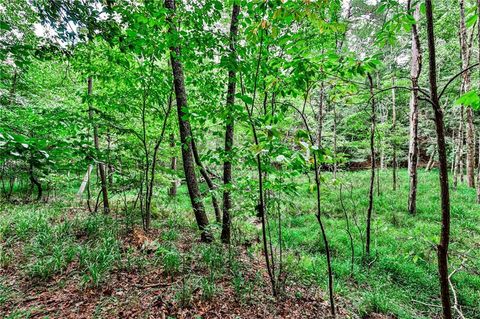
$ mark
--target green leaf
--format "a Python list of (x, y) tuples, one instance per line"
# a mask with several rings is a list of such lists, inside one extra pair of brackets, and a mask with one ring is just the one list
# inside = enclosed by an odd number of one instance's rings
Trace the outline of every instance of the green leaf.
[(472, 90), (464, 94), (454, 102), (455, 105), (461, 105), (469, 107), (471, 107), (476, 110), (480, 109), (480, 98), (477, 92)]
[(249, 96), (241, 94), (237, 94), (236, 96), (240, 99), (246, 104), (250, 104), (249, 105), (253, 104), (253, 99)]

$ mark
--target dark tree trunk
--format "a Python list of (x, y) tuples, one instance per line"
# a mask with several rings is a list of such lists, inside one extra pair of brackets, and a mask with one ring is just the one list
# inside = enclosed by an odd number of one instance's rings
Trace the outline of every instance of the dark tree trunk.
[(240, 5), (235, 2), (232, 9), (232, 13), (230, 29), (230, 67), (228, 73), (228, 83), (226, 107), (227, 107), (227, 113), (225, 137), (225, 157), (223, 171), (223, 181), (224, 185), (223, 198), (223, 220), (221, 237), (222, 243), (230, 243), (231, 237), (231, 216), (232, 202), (231, 195), (232, 173), (232, 151), (234, 139), (234, 115), (233, 117), (236, 87), (236, 39), (238, 31), (238, 17), (240, 10)]
[(434, 112), (437, 138), (439, 163), (439, 175), (441, 195), (442, 224), (440, 241), (437, 248), (439, 276), (443, 314), (444, 319), (452, 319), (449, 285), (448, 262), (448, 251), (450, 231), (450, 206), (448, 173), (444, 124), (443, 111), (441, 108), (438, 95), (436, 67), (435, 39), (434, 34), (434, 28), (432, 4), (431, 0), (425, 0), (427, 21), (427, 32), (429, 55), (429, 67), (430, 97)]
[[(103, 205), (104, 213), (108, 214), (110, 209), (109, 204), (107, 186), (107, 182), (105, 168), (104, 164), (99, 161), (98, 165), (98, 169), (100, 177), (101, 185), (101, 189), (103, 201)], [(98, 155), (100, 151), (98, 131), (98, 127), (96, 123), (93, 123), (93, 132), (94, 146)], [(88, 95), (90, 99), (93, 91), (93, 81), (90, 75), (87, 80), (88, 86)], [(94, 122), (93, 115), (93, 108), (91, 100), (89, 100), (89, 117), (90, 121)]]
[[(321, 188), (320, 165), (316, 153), (313, 153), (314, 167), (315, 174), (316, 194), (316, 205), (317, 211), (316, 215), (320, 228), (324, 245), (325, 247), (327, 265), (328, 275), (328, 284), (330, 304), (330, 310), (333, 317), (335, 317), (335, 304), (333, 292), (333, 272), (331, 262), (331, 255), (329, 243), (326, 233), (324, 225), (322, 220), (321, 197), (321, 193), (320, 186)], [(308, 122), (303, 112), (295, 108), (302, 118), (305, 127), (308, 132), (309, 140), (313, 147), (315, 143), (314, 137), (309, 127)], [(317, 146), (320, 150), (321, 146), (321, 139), (317, 139)], [(307, 93), (305, 96), (305, 102), (307, 97)]]
[[(37, 196), (36, 200), (38, 201), (42, 199), (42, 197), (43, 189), (41, 184), (35, 176), (33, 170), (33, 165), (31, 162), (29, 165), (29, 176), (32, 187), (34, 184), (37, 189)], [(31, 160), (32, 162), (32, 159)], [(32, 188), (33, 190), (33, 187)]]
[[(151, 207), (153, 195), (153, 190), (155, 182), (155, 175), (158, 153), (159, 148), (164, 138), (165, 133), (167, 126), (168, 120), (172, 107), (172, 94), (170, 94), (168, 101), (168, 106), (162, 126), (160, 135), (155, 144), (153, 153), (152, 158), (150, 172), (150, 176), (148, 175), (148, 170), (145, 175), (146, 179), (145, 183), (146, 185), (146, 196), (145, 225), (145, 229), (147, 232), (150, 228), (151, 220)], [(148, 159), (148, 152), (145, 153)], [(149, 167), (147, 164), (146, 169), (147, 171)]]
[(371, 121), (370, 144), (371, 170), (370, 184), (369, 191), (369, 204), (367, 214), (366, 239), (366, 254), (368, 258), (370, 255), (371, 231), (371, 220), (373, 208), (374, 187), (375, 177), (375, 164), (376, 160), (375, 155), (375, 140), (376, 118), (376, 113), (375, 100), (373, 80), (370, 74), (368, 74), (368, 78), (370, 87), (371, 103)]
[[(422, 64), (422, 56), (418, 31), (418, 24), (412, 24), (412, 44), (411, 49), (412, 53), (411, 70), (411, 75), (412, 89), (410, 100), (410, 135), (408, 161), (409, 183), (408, 210), (410, 214), (416, 214), (416, 205), (418, 176), (417, 170), (418, 162), (418, 80), (421, 72)], [(415, 20), (419, 22), (420, 16), (420, 7), (418, 4), (415, 9), (414, 16)], [(408, 6), (410, 10), (411, 4), (409, 0)]]
[[(181, 54), (180, 46), (170, 46), (170, 55), (174, 84), (176, 98), (179, 127), (183, 164), (185, 176), (190, 198), (197, 224), (201, 232), (201, 237), (202, 241), (209, 242), (213, 239), (207, 228), (209, 223), (205, 210), (198, 184), (194, 166), (194, 160), (192, 152), (191, 133), (190, 123), (188, 119), (188, 112), (186, 112), (187, 104), (187, 98), (184, 80), (183, 66), (180, 60)], [(177, 32), (174, 22), (175, 6), (175, 0), (165, 0), (165, 7), (171, 12), (167, 19), (170, 25), (169, 32), (172, 35)]]
[[(397, 187), (397, 153), (396, 144), (394, 140), (393, 147), (392, 153), (393, 152), (392, 158), (393, 156), (392, 163), (392, 185), (393, 191), (396, 191)], [(392, 79), (392, 87), (393, 85), (392, 92), (392, 132), (395, 138), (396, 132), (396, 94), (394, 86), (395, 86), (395, 75)]]

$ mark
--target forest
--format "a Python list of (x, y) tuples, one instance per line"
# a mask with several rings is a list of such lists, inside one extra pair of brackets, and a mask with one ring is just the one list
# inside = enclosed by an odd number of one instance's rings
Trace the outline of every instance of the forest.
[(404, 319), (441, 318), (480, 318), (480, 0), (0, 0), (0, 318), (323, 318)]

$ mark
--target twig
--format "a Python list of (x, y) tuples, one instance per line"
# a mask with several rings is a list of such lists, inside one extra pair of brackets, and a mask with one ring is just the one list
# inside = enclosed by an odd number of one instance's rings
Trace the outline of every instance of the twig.
[(167, 283), (162, 282), (151, 284), (146, 285), (142, 285), (136, 284), (135, 287), (140, 288), (146, 289), (149, 288), (166, 287), (170, 286), (179, 282), (177, 281), (169, 283)]
[(413, 299), (412, 301), (416, 303), (431, 307), (435, 307), (440, 308), (443, 306), (432, 304), (426, 303), (416, 300)]
[(452, 271), (448, 277), (448, 281), (453, 295), (454, 300), (454, 304), (453, 307), (457, 312), (459, 316), (461, 319), (465, 319), (465, 317), (462, 312), (458, 303), (458, 300), (456, 292), (452, 283), (451, 278), (454, 274), (464, 267), (464, 265), (466, 261), (466, 260), (464, 257), (460, 266)]

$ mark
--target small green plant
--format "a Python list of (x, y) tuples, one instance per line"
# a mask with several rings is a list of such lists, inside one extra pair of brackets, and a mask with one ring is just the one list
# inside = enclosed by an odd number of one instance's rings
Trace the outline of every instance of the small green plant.
[(215, 283), (215, 277), (213, 272), (207, 277), (203, 277), (200, 281), (201, 288), (202, 292), (202, 299), (205, 300), (210, 300), (214, 297), (217, 292), (217, 287)]
[(13, 292), (11, 288), (4, 285), (5, 284), (0, 283), (0, 306), (5, 304), (10, 299)]
[(160, 260), (164, 271), (168, 275), (172, 276), (179, 273), (182, 262), (182, 257), (179, 251), (175, 247), (161, 246), (157, 249), (156, 254)]
[(83, 271), (83, 285), (90, 285), (97, 287), (105, 280), (111, 270), (115, 267), (118, 260), (120, 260), (120, 247), (118, 242), (114, 237), (106, 235), (100, 243), (91, 247), (81, 247), (79, 255), (79, 261)]
[(175, 295), (175, 299), (179, 304), (180, 307), (187, 307), (191, 302), (192, 301), (194, 292), (199, 288), (198, 286), (198, 282), (188, 277), (186, 278), (184, 277), (179, 285), (179, 286)]
[(208, 268), (212, 271), (216, 271), (221, 270), (224, 266), (224, 257), (222, 247), (213, 244), (211, 245), (202, 246), (201, 252), (201, 256), (202, 260)]
[(174, 228), (169, 228), (169, 229), (162, 233), (161, 238), (162, 236), (162, 240), (169, 241), (175, 241), (178, 237), (178, 231)]
[(11, 264), (13, 259), (12, 255), (5, 247), (1, 246), (0, 247), (0, 268), (6, 268)]

